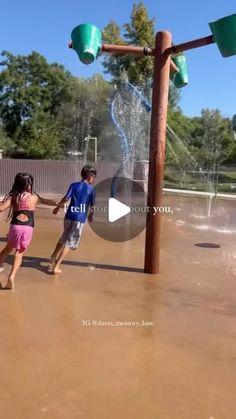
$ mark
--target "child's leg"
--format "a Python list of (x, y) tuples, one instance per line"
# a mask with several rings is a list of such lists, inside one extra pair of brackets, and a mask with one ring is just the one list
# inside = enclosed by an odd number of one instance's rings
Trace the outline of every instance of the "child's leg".
[(24, 252), (25, 251), (20, 251), (16, 250), (12, 267), (9, 275), (7, 285), (6, 283), (5, 289), (13, 289), (14, 287), (14, 282), (15, 276), (18, 270), (21, 265)]
[(74, 221), (65, 219), (64, 224), (64, 231), (56, 247), (55, 252), (59, 247), (60, 243), (64, 243), (63, 244), (61, 251), (57, 260), (53, 268), (53, 273), (56, 274), (61, 273), (60, 266), (62, 262), (68, 254), (69, 250), (76, 249), (78, 246), (82, 232), (84, 224), (77, 221)]
[(48, 268), (48, 272), (52, 273), (53, 272), (54, 272), (55, 265), (58, 259), (59, 255), (63, 249), (64, 248), (64, 244), (59, 240), (50, 258), (50, 264)]
[(59, 241), (58, 242), (51, 256), (51, 263), (53, 264), (57, 261), (58, 257), (64, 246), (64, 244)]
[[(65, 243), (67, 239), (67, 237), (71, 229), (71, 224), (72, 222), (70, 220), (64, 219), (64, 227), (63, 232), (59, 240), (58, 241), (56, 246), (51, 256), (51, 264), (54, 265), (57, 261), (59, 257), (59, 256), (64, 249)], [(53, 267), (54, 269), (54, 266)]]
[(54, 274), (58, 274), (61, 273), (60, 266), (62, 262), (65, 258), (67, 255), (70, 249), (67, 247), (65, 245), (61, 252), (59, 257), (54, 267), (53, 272)]
[(8, 243), (6, 245), (0, 253), (0, 273), (3, 269), (3, 266), (7, 256), (12, 252), (13, 248), (13, 246)]

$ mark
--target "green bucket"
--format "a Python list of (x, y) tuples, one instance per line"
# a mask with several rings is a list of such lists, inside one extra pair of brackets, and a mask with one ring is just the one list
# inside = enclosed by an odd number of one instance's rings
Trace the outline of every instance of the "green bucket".
[(102, 35), (100, 30), (95, 26), (91, 24), (81, 24), (73, 29), (71, 34), (72, 44), (72, 48), (76, 51), (78, 55), (80, 60), (85, 64), (89, 64), (93, 62), (97, 57), (101, 49), (102, 45)]
[(179, 70), (178, 72), (171, 73), (170, 77), (172, 81), (176, 88), (181, 88), (187, 85), (188, 84), (188, 80), (187, 65), (185, 56), (181, 53), (177, 55), (171, 57), (173, 62), (175, 63)]
[(209, 23), (213, 36), (215, 42), (216, 42), (219, 49), (223, 57), (228, 57), (236, 54), (236, 14), (231, 15)]

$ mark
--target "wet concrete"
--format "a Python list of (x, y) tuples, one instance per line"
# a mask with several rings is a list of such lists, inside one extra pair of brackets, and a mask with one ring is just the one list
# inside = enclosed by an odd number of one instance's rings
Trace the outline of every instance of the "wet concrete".
[[(70, 254), (59, 278), (46, 274), (47, 259), (61, 231), (62, 214), (58, 217), (51, 216), (48, 209), (38, 209), (34, 239), (17, 278), (15, 292), (0, 292), (1, 315), (0, 320), (0, 372), (1, 380), (0, 403), (0, 417), (10, 419), (71, 419), (78, 418), (95, 419), (99, 418), (174, 419), (236, 419), (235, 389), (236, 357), (236, 256), (234, 226), (234, 202), (222, 201), (209, 212), (209, 203), (201, 198), (190, 198), (166, 196), (165, 203), (172, 206), (174, 214), (163, 215), (161, 266), (160, 275), (149, 276), (142, 273), (144, 250), (144, 233), (130, 242), (118, 243), (106, 242), (95, 235), (88, 225), (85, 229), (79, 250)], [(3, 244), (7, 226), (0, 220), (0, 240)], [(195, 243), (214, 243), (221, 246), (216, 248), (196, 247)], [(139, 326), (122, 325), (115, 322), (137, 322), (141, 322)], [(3, 275), (4, 279), (9, 269), (9, 264)], [(114, 322), (107, 326), (101, 322)], [(142, 320), (150, 323), (142, 326)]]

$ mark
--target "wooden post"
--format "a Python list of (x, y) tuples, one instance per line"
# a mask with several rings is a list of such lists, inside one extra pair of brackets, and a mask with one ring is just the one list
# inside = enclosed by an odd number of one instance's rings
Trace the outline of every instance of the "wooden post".
[(164, 52), (171, 47), (171, 33), (165, 31), (156, 33), (155, 57), (154, 68), (152, 107), (150, 142), (149, 167), (148, 190), (147, 206), (150, 208), (147, 214), (145, 253), (145, 259), (144, 272), (152, 274), (159, 273), (160, 247), (161, 219), (161, 212), (154, 215), (153, 208), (162, 206), (162, 187), (164, 171), (165, 150), (166, 136), (166, 130), (168, 103), (170, 64), (170, 56)]

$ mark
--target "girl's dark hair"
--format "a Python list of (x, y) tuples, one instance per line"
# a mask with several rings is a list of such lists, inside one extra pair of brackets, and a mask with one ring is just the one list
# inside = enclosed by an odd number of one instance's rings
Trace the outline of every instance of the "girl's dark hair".
[(9, 193), (5, 196), (4, 201), (6, 201), (10, 196), (11, 200), (11, 204), (9, 212), (7, 217), (7, 221), (11, 218), (13, 211), (13, 210), (17, 210), (19, 204), (20, 198), (22, 193), (27, 192), (33, 193), (33, 178), (31, 174), (21, 172), (16, 175), (14, 181), (13, 185)]
[(94, 167), (87, 165), (83, 167), (81, 171), (81, 177), (84, 179), (86, 179), (91, 176), (96, 177), (97, 173), (96, 169)]

